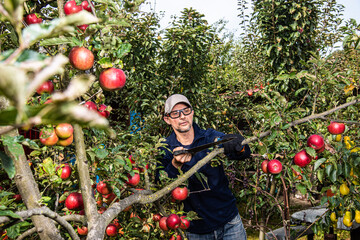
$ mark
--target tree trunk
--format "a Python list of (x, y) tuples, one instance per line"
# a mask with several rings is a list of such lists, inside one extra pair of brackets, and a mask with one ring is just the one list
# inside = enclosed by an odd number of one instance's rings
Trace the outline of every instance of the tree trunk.
[[(39, 208), (40, 206), (41, 196), (28, 162), (24, 153), (19, 156), (17, 156), (10, 152), (6, 145), (4, 147), (7, 155), (11, 158), (14, 163), (15, 168), (16, 172), (14, 177), (16, 185), (20, 193), (25, 204), (28, 209)], [(59, 231), (52, 220), (46, 217), (40, 215), (31, 217), (33, 223), (37, 230), (37, 232), (42, 240), (52, 240), (63, 239), (61, 236)], [(4, 97), (0, 97), (0, 110), (5, 108), (9, 106), (9, 102)], [(5, 135), (14, 137), (19, 135), (18, 131), (16, 128)], [(8, 128), (8, 126), (1, 126), (0, 131), (5, 128)]]

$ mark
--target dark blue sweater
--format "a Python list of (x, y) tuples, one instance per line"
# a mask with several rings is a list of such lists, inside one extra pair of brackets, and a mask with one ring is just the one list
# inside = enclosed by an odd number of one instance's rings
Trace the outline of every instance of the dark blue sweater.
[[(195, 174), (188, 179), (188, 186), (190, 193), (188, 198), (183, 201), (185, 211), (195, 211), (202, 220), (192, 220), (188, 231), (192, 233), (208, 233), (218, 228), (223, 226), (237, 215), (238, 211), (235, 198), (229, 188), (229, 183), (224, 171), (222, 164), (212, 167), (209, 162), (199, 170), (207, 179), (207, 187), (205, 181), (200, 182), (198, 178)], [(181, 146), (188, 149), (201, 145), (212, 142), (218, 137), (224, 136), (226, 134), (210, 129), (206, 130), (200, 129), (198, 125), (193, 123), (195, 137), (193, 143), (189, 145), (183, 145), (177, 140), (174, 131), (166, 140), (170, 151), (165, 149), (165, 154), (161, 160), (164, 169), (170, 178), (175, 178), (179, 175), (179, 171), (173, 166), (171, 162), (173, 158), (172, 151), (175, 147)], [(205, 150), (195, 154), (190, 161), (184, 164), (181, 169), (185, 173), (200, 160), (204, 158), (210, 150)], [(245, 151), (240, 154), (232, 153), (227, 155), (228, 158), (234, 160), (241, 160), (249, 157), (251, 152), (249, 146), (245, 144)], [(203, 190), (209, 188), (209, 190)]]

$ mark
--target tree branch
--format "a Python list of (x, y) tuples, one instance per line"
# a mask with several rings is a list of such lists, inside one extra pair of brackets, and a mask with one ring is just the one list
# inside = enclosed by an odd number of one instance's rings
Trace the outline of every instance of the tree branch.
[[(321, 118), (334, 112), (352, 105), (360, 103), (360, 99), (356, 99), (352, 101), (347, 103), (346, 103), (334, 108), (319, 114), (314, 114), (301, 119), (299, 119), (289, 123), (289, 128), (295, 126), (309, 121), (314, 119)], [(258, 134), (260, 135), (256, 136), (255, 136), (248, 138), (241, 143), (244, 145), (257, 140), (266, 136), (270, 135), (272, 131), (270, 130)]]
[[(48, 208), (46, 207), (42, 207), (40, 208), (36, 208), (28, 210), (16, 212), (16, 214), (20, 216), (22, 219), (26, 219), (36, 215), (41, 215), (45, 216), (54, 220), (67, 230), (72, 238), (76, 240), (81, 240), (80, 239), (75, 232), (71, 225), (59, 215)], [(6, 216), (1, 216), (0, 219), (0, 223), (11, 221), (11, 218)]]

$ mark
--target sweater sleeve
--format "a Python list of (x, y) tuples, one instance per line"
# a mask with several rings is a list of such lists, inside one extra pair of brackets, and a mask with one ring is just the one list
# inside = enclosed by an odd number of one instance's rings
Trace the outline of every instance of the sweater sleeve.
[[(248, 144), (244, 145), (244, 151), (238, 152), (232, 152), (227, 154), (226, 156), (227, 156), (229, 160), (243, 160), (250, 157), (251, 152), (250, 148)], [(221, 132), (219, 132), (215, 130), (211, 129), (208, 136), (213, 141), (215, 141), (216, 138), (222, 138), (225, 134)]]

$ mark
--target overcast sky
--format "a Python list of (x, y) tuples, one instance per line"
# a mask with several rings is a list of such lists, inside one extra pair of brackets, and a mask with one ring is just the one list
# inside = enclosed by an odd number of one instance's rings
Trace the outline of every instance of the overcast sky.
[[(163, 11), (165, 15), (160, 22), (162, 28), (166, 28), (171, 20), (172, 15), (180, 16), (180, 12), (185, 8), (189, 8), (192, 7), (201, 13), (205, 15), (205, 19), (211, 24), (221, 19), (228, 21), (227, 28), (233, 32), (238, 36), (239, 31), (239, 27), (240, 19), (238, 16), (240, 12), (239, 12), (237, 4), (237, 0), (167, 0), (147, 0), (147, 3), (142, 6), (142, 10), (148, 11), (146, 10), (153, 9), (158, 13)], [(344, 19), (348, 19), (352, 18), (356, 19), (357, 23), (360, 23), (360, 0), (337, 0), (337, 2), (345, 6), (344, 13)]]

